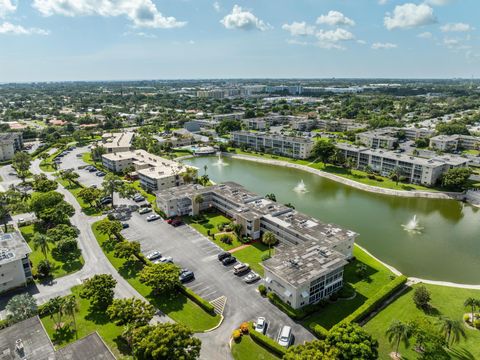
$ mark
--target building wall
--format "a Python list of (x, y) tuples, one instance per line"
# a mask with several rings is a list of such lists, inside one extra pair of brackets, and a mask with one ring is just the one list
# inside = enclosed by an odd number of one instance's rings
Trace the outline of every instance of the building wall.
[(27, 280), (32, 278), (30, 266), (28, 256), (23, 259), (19, 259), (5, 264), (0, 265), (0, 293), (19, 287), (26, 285)]
[(0, 144), (0, 161), (5, 161), (10, 160), (13, 158), (15, 150), (14, 148), (14, 144), (12, 143), (2, 143), (4, 144)]

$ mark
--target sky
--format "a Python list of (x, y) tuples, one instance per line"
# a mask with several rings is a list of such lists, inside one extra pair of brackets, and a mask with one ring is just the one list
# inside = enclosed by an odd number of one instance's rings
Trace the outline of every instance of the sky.
[(480, 0), (212, 0), (0, 0), (0, 82), (166, 79), (241, 78), (423, 78), (480, 78)]

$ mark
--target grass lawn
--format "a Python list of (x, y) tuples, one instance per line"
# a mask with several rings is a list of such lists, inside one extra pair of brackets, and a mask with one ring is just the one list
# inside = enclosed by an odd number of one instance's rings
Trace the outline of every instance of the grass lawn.
[(253, 358), (253, 355), (256, 360), (275, 360), (280, 358), (270, 352), (265, 348), (256, 343), (249, 335), (243, 335), (238, 342), (232, 341), (232, 355), (235, 360), (249, 360)]
[[(317, 323), (327, 329), (329, 329), (350, 314), (364, 303), (365, 301), (393, 279), (393, 273), (358, 247), (356, 245), (353, 252), (356, 260), (350, 263), (345, 267), (344, 276), (344, 281), (354, 288), (356, 292), (355, 298), (351, 300), (339, 300), (333, 304), (329, 304), (322, 310), (308, 317), (302, 322), (304, 326), (308, 327), (312, 323)], [(360, 278), (356, 273), (357, 266), (360, 262), (366, 265), (366, 277)]]
[(193, 217), (186, 216), (184, 219), (185, 222), (194, 228), (202, 234), (208, 237), (208, 231), (210, 231), (210, 234), (217, 234), (219, 231), (217, 226), (222, 223), (229, 223), (232, 221), (220, 213), (216, 211), (203, 211), (200, 216), (204, 218), (198, 222), (194, 222)]
[(94, 165), (94, 166), (98, 165), (93, 161), (91, 154), (91, 152), (86, 152), (82, 154), (82, 160), (86, 163), (90, 165)]
[[(52, 266), (52, 275), (54, 279), (80, 270), (83, 267), (84, 261), (79, 251), (78, 257), (71, 259), (65, 259), (60, 256), (53, 254), (51, 250), (54, 248), (54, 244), (50, 244), (50, 250), (47, 254), (47, 258), (50, 262)], [(32, 250), (32, 252), (29, 257), (35, 269), (40, 261), (46, 259), (40, 249), (35, 249), (33, 243), (33, 237), (35, 233), (40, 232), (38, 225), (32, 224), (33, 225), (24, 226), (19, 228), (22, 234)]]
[(67, 181), (62, 179), (59, 177), (57, 177), (56, 181), (63, 186), (74, 195), (75, 198), (82, 208), (82, 210), (86, 215), (91, 216), (98, 216), (102, 214), (102, 213), (101, 209), (93, 207), (92, 207), (87, 203), (83, 201), (83, 199), (78, 196), (78, 194), (83, 188), (81, 185), (77, 184), (71, 184)]
[(45, 159), (41, 161), (40, 165), (40, 169), (45, 172), (52, 172), (56, 171), (54, 167), (53, 166), (53, 161), (57, 156), (59, 154), (65, 149), (61, 148), (50, 155)]
[[(469, 297), (480, 298), (480, 291), (431, 285), (425, 285), (431, 294), (431, 304), (437, 311), (437, 315), (425, 315), (423, 311), (418, 309), (412, 300), (413, 290), (406, 292), (395, 301), (377, 315), (365, 325), (365, 329), (373, 335), (380, 342), (379, 351), (379, 359), (389, 359), (389, 354), (393, 348), (389, 343), (385, 335), (386, 330), (392, 321), (396, 319), (405, 322), (424, 316), (434, 320), (439, 316), (446, 316), (453, 319), (462, 321), (463, 315), (469, 311), (463, 305), (464, 300)], [(452, 359), (480, 359), (480, 330), (474, 330), (466, 329), (467, 339), (451, 347), (453, 351)], [(416, 359), (418, 355), (410, 348), (408, 349), (402, 344), (399, 351), (402, 355), (402, 359)]]
[[(264, 274), (264, 268), (260, 265), (261, 261), (263, 255), (268, 255), (268, 246), (260, 242), (255, 242), (250, 246), (238, 251), (235, 251), (233, 254), (238, 260), (244, 263), (248, 263), (253, 271), (257, 272), (262, 278)], [(274, 248), (272, 248), (272, 256), (274, 253)]]
[(141, 270), (143, 265), (140, 261), (131, 259), (129, 260), (114, 257), (112, 244), (108, 240), (106, 236), (99, 233), (96, 227), (97, 223), (93, 223), (92, 229), (99, 243), (108, 259), (117, 270), (121, 276), (125, 278), (133, 287), (153, 305), (177, 322), (181, 323), (189, 327), (195, 332), (201, 332), (214, 327), (220, 320), (220, 316), (209, 314), (184, 295), (180, 293), (173, 296), (164, 296), (160, 297), (153, 294), (151, 288), (141, 283), (138, 279), (138, 274)]
[[(80, 298), (79, 294), (82, 286), (72, 287), (72, 293), (76, 296), (78, 304), (78, 310), (75, 316), (75, 320), (77, 327), (77, 335), (78, 339), (82, 338), (96, 331), (97, 331), (107, 345), (117, 358), (126, 359), (131, 359), (129, 348), (121, 337), (123, 330), (123, 326), (118, 326), (111, 322), (105, 312), (99, 313), (89, 311), (89, 300)], [(63, 331), (61, 334), (54, 330), (54, 322), (50, 316), (40, 318), (50, 338), (57, 349), (65, 346), (70, 343), (76, 341), (73, 324), (71, 327), (72, 331)], [(64, 315), (62, 321), (66, 323), (73, 322), (73, 318), (68, 315)]]

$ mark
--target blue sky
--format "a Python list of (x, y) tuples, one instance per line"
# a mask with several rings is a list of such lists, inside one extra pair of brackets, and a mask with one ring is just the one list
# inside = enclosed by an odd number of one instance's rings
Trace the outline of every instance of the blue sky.
[(186, 78), (295, 77), (313, 78), (318, 77), (419, 77), (423, 78), (480, 77), (480, 0), (235, 0), (0, 0), (0, 82), (20, 81), (164, 79)]

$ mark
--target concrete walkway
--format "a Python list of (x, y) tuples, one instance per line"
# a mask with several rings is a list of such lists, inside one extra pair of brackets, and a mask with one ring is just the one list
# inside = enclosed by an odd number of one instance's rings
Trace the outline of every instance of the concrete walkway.
[(287, 161), (268, 159), (252, 156), (240, 154), (235, 154), (224, 152), (222, 155), (233, 158), (238, 159), (279, 166), (292, 168), (301, 170), (347, 185), (361, 190), (379, 194), (403, 197), (440, 199), (452, 199), (461, 200), (466, 196), (462, 193), (450, 192), (434, 192), (415, 190), (410, 191), (382, 188), (365, 184), (333, 174), (304, 165), (291, 163)]

